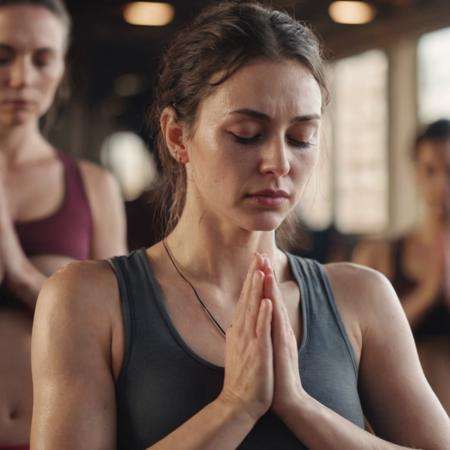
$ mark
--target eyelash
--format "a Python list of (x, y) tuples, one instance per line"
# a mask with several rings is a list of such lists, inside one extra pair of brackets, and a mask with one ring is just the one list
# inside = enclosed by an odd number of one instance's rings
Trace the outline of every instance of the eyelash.
[[(244, 145), (252, 145), (256, 144), (262, 139), (262, 135), (258, 135), (248, 138), (241, 137), (236, 135), (232, 132), (231, 134), (237, 143)], [(303, 149), (307, 149), (313, 146), (312, 145), (312, 144), (307, 142), (297, 141), (293, 139), (288, 139), (292, 146), (298, 148)]]

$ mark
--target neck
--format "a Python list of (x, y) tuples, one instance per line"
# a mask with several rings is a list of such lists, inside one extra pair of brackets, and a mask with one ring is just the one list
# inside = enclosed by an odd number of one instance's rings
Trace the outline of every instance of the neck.
[(45, 145), (45, 141), (40, 132), (37, 122), (29, 122), (25, 124), (7, 128), (0, 131), (0, 156), (9, 166), (17, 165), (28, 161), (32, 159), (41, 157), (44, 152), (49, 150), (49, 146)]
[(275, 231), (248, 231), (231, 224), (225, 224), (217, 218), (198, 213), (187, 203), (181, 218), (174, 230), (167, 238), (166, 242), (179, 267), (192, 281), (212, 283), (225, 289), (229, 292), (239, 292), (247, 274), (254, 252), (264, 253), (269, 257), (272, 263), (278, 280), (282, 281), (286, 276), (284, 272), (287, 268), (286, 255), (275, 245)]

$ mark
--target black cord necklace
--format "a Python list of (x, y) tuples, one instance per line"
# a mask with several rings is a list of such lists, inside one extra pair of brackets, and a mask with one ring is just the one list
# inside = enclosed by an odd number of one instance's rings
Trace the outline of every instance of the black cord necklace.
[(178, 267), (174, 257), (169, 249), (165, 239), (163, 238), (162, 243), (169, 258), (175, 269), (181, 278), (189, 285), (203, 309), (207, 314), (210, 319), (225, 339), (226, 334), (224, 330), (205, 305), (197, 291), (190, 281), (186, 278)]

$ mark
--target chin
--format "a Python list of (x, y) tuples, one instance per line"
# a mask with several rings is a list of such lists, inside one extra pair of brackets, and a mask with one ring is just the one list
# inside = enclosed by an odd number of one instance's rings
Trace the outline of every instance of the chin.
[(24, 125), (29, 122), (33, 115), (28, 112), (22, 111), (24, 112), (19, 112), (12, 115), (7, 115), (5, 118), (4, 116), (0, 119), (0, 123), (5, 127), (15, 127)]
[(272, 213), (261, 213), (257, 215), (252, 217), (247, 217), (243, 222), (242, 228), (246, 229), (249, 231), (263, 231), (267, 232), (274, 231), (280, 227), (286, 217), (284, 215)]

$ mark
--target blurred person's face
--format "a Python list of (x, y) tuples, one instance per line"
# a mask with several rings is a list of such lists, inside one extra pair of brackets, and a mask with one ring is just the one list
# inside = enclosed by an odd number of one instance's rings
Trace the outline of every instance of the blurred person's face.
[(450, 140), (429, 140), (421, 143), (417, 153), (416, 172), (419, 188), (425, 202), (427, 213), (435, 215), (440, 220), (445, 220), (449, 218), (450, 206)]
[(243, 67), (221, 85), (200, 104), (193, 135), (188, 141), (189, 162), (187, 166), (188, 187), (201, 203), (207, 213), (221, 221), (248, 231), (271, 231), (277, 228), (297, 204), (318, 160), (319, 133), (322, 99), (319, 85), (307, 68), (295, 61), (274, 62), (259, 60)]
[(0, 127), (6, 128), (22, 125), (31, 120), (36, 121), (47, 112), (53, 101), (55, 94), (64, 72), (64, 59), (66, 40), (66, 33), (65, 26), (59, 18), (44, 7), (28, 5), (0, 6)]

